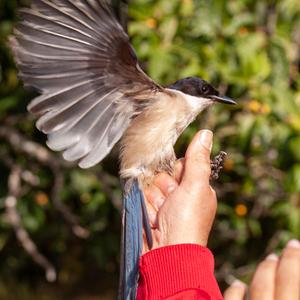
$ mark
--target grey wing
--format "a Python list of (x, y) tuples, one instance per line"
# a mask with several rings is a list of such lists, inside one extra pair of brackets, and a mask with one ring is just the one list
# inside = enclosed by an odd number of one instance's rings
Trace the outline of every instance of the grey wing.
[(35, 88), (41, 95), (34, 99), (28, 106), (29, 111), (38, 116), (37, 128), (48, 135), (48, 145), (52, 150), (62, 151), (65, 159), (71, 161), (79, 160), (79, 166), (85, 168), (90, 167), (101, 161), (110, 151), (123, 134), (129, 125), (131, 120), (138, 112), (136, 103), (147, 99), (147, 95), (158, 91), (162, 88), (152, 81), (140, 68), (134, 51), (129, 42), (129, 38), (115, 18), (107, 1), (101, 0), (33, 0), (31, 7), (20, 10), (20, 16), (22, 20), (15, 28), (14, 35), (10, 40), (20, 77), (26, 86)]

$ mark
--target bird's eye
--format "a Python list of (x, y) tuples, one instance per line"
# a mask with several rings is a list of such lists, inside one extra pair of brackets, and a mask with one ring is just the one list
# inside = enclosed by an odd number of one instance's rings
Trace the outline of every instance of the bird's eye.
[(208, 86), (207, 85), (203, 85), (201, 88), (201, 90), (203, 93), (207, 93), (208, 91)]

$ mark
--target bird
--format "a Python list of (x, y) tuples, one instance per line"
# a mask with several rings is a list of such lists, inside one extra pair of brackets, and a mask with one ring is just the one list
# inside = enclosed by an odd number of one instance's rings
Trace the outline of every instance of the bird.
[(82, 168), (90, 168), (101, 162), (118, 143), (120, 151), (120, 175), (123, 187), (122, 212), (121, 267), (119, 299), (135, 299), (138, 280), (138, 262), (142, 253), (143, 231), (146, 236), (149, 250), (152, 246), (151, 228), (149, 224), (143, 191), (153, 180), (157, 173), (165, 172), (173, 176), (176, 157), (173, 147), (178, 138), (190, 123), (205, 109), (216, 103), (235, 104), (235, 101), (218, 92), (211, 84), (199, 77), (187, 77), (167, 86), (163, 86), (153, 80), (143, 71), (127, 34), (117, 20), (114, 14), (109, 0), (32, 0), (30, 7), (20, 8), (19, 19), (9, 40), (18, 70), (18, 75), (26, 87), (36, 90), (40, 94), (29, 103), (28, 111), (37, 117), (36, 128), (47, 135), (47, 146), (54, 151), (61, 151), (65, 160), (75, 162)]

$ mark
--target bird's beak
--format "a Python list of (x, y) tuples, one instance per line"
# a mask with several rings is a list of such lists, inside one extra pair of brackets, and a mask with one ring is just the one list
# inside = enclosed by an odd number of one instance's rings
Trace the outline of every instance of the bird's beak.
[(217, 102), (218, 102), (226, 104), (234, 105), (237, 104), (234, 100), (226, 96), (213, 95), (209, 97), (211, 98), (211, 99)]

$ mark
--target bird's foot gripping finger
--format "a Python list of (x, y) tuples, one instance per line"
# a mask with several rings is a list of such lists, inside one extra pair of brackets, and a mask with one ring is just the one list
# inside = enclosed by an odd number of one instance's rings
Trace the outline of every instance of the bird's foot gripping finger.
[(210, 180), (217, 180), (219, 177), (220, 172), (224, 165), (225, 159), (227, 155), (227, 153), (223, 151), (221, 151), (211, 162), (211, 173)]

